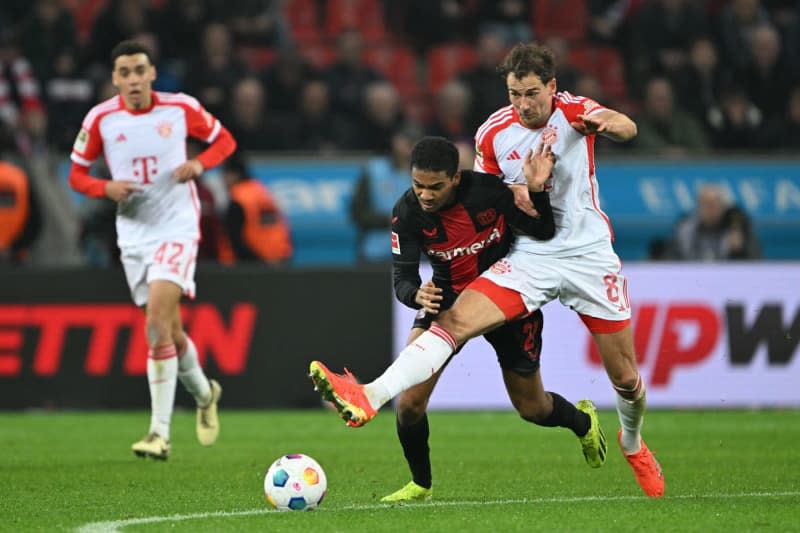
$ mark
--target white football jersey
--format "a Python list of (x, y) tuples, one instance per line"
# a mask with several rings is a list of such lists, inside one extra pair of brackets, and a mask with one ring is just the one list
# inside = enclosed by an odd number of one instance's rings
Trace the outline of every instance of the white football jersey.
[(508, 183), (526, 183), (522, 165), (526, 153), (541, 143), (549, 144), (556, 157), (552, 175), (544, 187), (549, 192), (556, 225), (555, 237), (548, 241), (541, 241), (519, 234), (514, 247), (529, 253), (563, 257), (581, 254), (608, 244), (613, 240), (613, 233), (609, 219), (600, 207), (598, 184), (595, 175), (594, 152), (594, 135), (585, 136), (573, 128), (569, 123), (577, 121), (577, 114), (591, 115), (607, 109), (592, 100), (560, 91), (554, 98), (554, 111), (546, 124), (538, 129), (529, 129), (521, 123), (512, 105), (505, 107), (493, 113), (476, 132), (475, 170), (500, 176)]
[(183, 183), (176, 182), (172, 173), (186, 161), (186, 139), (190, 136), (209, 143), (214, 141), (221, 128), (219, 121), (205, 110), (195, 98), (181, 93), (153, 92), (153, 103), (149, 109), (141, 111), (128, 111), (119, 95), (103, 102), (91, 109), (85, 118), (71, 154), (71, 161), (89, 167), (103, 152), (113, 180), (134, 180), (143, 189), (118, 205), (117, 216), (118, 243), (120, 247), (135, 245), (172, 238), (199, 239), (200, 206), (196, 187), (193, 180)]

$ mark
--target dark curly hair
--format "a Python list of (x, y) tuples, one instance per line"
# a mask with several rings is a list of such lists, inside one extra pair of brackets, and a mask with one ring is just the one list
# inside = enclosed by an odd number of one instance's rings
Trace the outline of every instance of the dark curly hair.
[(502, 62), (496, 69), (503, 79), (506, 80), (508, 74), (513, 73), (519, 80), (530, 74), (533, 74), (540, 78), (541, 82), (545, 84), (555, 77), (555, 59), (552, 52), (547, 48), (543, 46), (532, 44), (523, 44), (521, 43), (516, 45), (511, 49)]
[(411, 168), (415, 168), (419, 170), (426, 170), (435, 172), (444, 171), (451, 177), (455, 175), (458, 170), (459, 157), (458, 148), (451, 142), (443, 137), (427, 136), (417, 142), (412, 149), (411, 158)]

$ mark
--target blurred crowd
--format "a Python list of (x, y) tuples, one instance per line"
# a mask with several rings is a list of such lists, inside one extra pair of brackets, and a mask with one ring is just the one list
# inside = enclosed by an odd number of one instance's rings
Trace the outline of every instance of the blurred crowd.
[(505, 87), (494, 68), (513, 43), (535, 41), (548, 45), (556, 53), (558, 89), (589, 97), (632, 116), (640, 127), (636, 141), (619, 146), (599, 140), (599, 149), (673, 157), (731, 150), (751, 152), (795, 151), (800, 148), (800, 0), (97, 0), (3, 0), (0, 4), (0, 126), (5, 160), (67, 155), (86, 112), (94, 104), (113, 95), (108, 54), (115, 43), (128, 38), (138, 39), (153, 49), (158, 75), (156, 90), (187, 92), (202, 101), (234, 134), (242, 150), (256, 152), (309, 152), (327, 155), (356, 152), (390, 157), (407, 133), (442, 135), (468, 147), (477, 128), (491, 112), (508, 102)]

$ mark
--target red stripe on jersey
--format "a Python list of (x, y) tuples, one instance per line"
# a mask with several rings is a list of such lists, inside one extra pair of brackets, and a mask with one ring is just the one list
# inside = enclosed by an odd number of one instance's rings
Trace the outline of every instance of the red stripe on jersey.
[(626, 319), (617, 321), (593, 317), (579, 313), (580, 318), (588, 328), (590, 332), (600, 334), (609, 334), (618, 332), (622, 330), (630, 324), (630, 319)]
[(491, 115), (478, 129), (476, 133), (476, 142), (481, 143), (486, 135), (494, 128), (496, 134), (496, 129), (503, 124), (507, 124), (510, 118), (513, 122), (514, 115), (513, 106), (507, 106), (502, 108)]
[(111, 112), (123, 109), (122, 100), (121, 96), (117, 95), (98, 104), (91, 109), (86, 116), (83, 122), (83, 127), (88, 130), (105, 115)]
[(591, 196), (593, 208), (599, 213), (606, 223), (610, 234), (611, 241), (614, 242), (615, 235), (609, 218), (600, 207), (597, 188), (596, 188), (594, 179), (595, 175), (594, 150), (594, 144), (595, 136), (591, 135), (584, 138), (587, 148), (587, 154), (589, 165), (588, 179), (591, 192)]

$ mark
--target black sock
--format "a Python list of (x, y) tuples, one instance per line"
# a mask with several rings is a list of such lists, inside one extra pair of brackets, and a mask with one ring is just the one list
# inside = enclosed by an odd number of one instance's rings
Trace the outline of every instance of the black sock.
[(429, 434), (429, 428), (427, 414), (424, 414), (422, 418), (413, 425), (405, 426), (401, 426), (398, 419), (396, 422), (397, 433), (400, 441), (403, 448), (404, 454), (412, 474), (412, 479), (416, 484), (426, 488), (431, 488), (432, 484), (432, 476), (428, 442)]
[(574, 405), (558, 394), (553, 392), (548, 391), (552, 398), (553, 402), (553, 409), (551, 414), (543, 421), (537, 425), (552, 427), (565, 427), (570, 429), (579, 437), (585, 436), (589, 429), (591, 424), (591, 420), (589, 415), (577, 409)]

